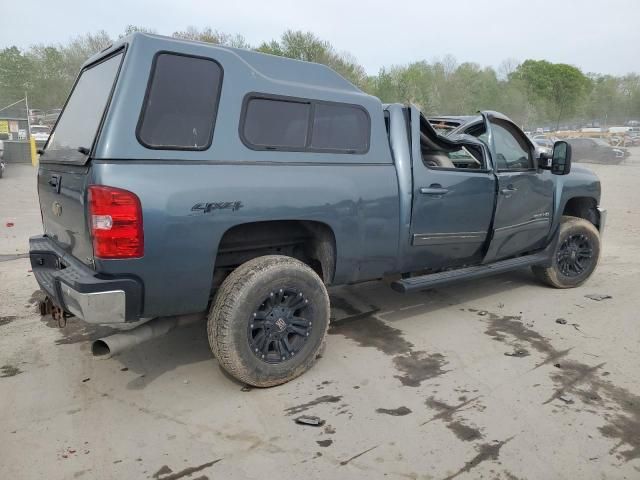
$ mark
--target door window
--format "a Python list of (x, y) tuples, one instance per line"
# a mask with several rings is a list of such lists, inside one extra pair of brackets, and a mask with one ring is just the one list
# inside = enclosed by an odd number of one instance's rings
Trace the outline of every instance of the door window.
[(492, 130), (494, 146), (496, 166), (498, 170), (525, 170), (534, 168), (533, 159), (529, 145), (525, 138), (517, 132), (513, 126), (506, 122), (493, 121), (491, 126)]

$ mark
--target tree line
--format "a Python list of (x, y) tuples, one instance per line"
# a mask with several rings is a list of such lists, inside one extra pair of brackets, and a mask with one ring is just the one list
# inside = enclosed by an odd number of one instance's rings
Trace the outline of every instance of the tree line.
[[(173, 32), (173, 37), (207, 42), (258, 51), (328, 65), (364, 91), (378, 97), (384, 102), (412, 102), (429, 115), (456, 115), (471, 114), (479, 110), (496, 110), (504, 113), (526, 128), (541, 126), (566, 127), (584, 126), (596, 122), (600, 125), (619, 125), (629, 120), (640, 120), (640, 75), (635, 73), (619, 76), (583, 72), (575, 66), (530, 59), (520, 62), (508, 58), (496, 69), (469, 62), (459, 63), (450, 55), (431, 61), (425, 60), (383, 68), (375, 75), (369, 75), (351, 54), (336, 50), (334, 46), (309, 32), (288, 30), (280, 38), (250, 46), (241, 35), (232, 35), (209, 28), (199, 29), (190, 27), (185, 30)], [(87, 58), (111, 44), (113, 40), (104, 30), (97, 33), (79, 36), (64, 44), (39, 44), (23, 50), (13, 46), (0, 49), (0, 108), (28, 95), (30, 107), (46, 110), (59, 107), (63, 104), (82, 64)], [(136, 31), (156, 32), (130, 25), (120, 37)]]

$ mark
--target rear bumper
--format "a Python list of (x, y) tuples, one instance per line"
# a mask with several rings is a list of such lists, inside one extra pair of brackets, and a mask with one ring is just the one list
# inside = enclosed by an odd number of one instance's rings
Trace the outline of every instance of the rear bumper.
[(40, 286), (55, 303), (66, 311), (90, 323), (100, 324), (121, 323), (139, 320), (142, 304), (142, 283), (135, 278), (121, 277), (109, 277), (99, 274), (63, 250), (51, 239), (45, 236), (30, 237), (30, 259), (33, 273)]

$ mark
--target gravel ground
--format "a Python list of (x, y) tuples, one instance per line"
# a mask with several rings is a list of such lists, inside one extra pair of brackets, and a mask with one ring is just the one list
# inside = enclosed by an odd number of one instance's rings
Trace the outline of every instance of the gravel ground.
[[(409, 295), (396, 294), (383, 281), (332, 290), (333, 322), (324, 358), (308, 373), (286, 385), (265, 390), (245, 388), (221, 372), (207, 345), (205, 326), (199, 323), (176, 331), (108, 360), (91, 357), (90, 340), (113, 331), (109, 327), (94, 328), (72, 318), (64, 330), (36, 313), (38, 289), (25, 256), (28, 235), (41, 231), (32, 167), (9, 165), (0, 186), (0, 479), (123, 479), (306, 478), (515, 479), (640, 478), (640, 377), (638, 313), (640, 309), (640, 208), (640, 150), (620, 166), (591, 165), (603, 182), (603, 204), (609, 211), (603, 255), (596, 273), (584, 287), (560, 292), (537, 284), (528, 270)], [(320, 416), (326, 423), (320, 427), (298, 425), (294, 419), (303, 414)], [(593, 293), (612, 297), (597, 301), (586, 297)]]

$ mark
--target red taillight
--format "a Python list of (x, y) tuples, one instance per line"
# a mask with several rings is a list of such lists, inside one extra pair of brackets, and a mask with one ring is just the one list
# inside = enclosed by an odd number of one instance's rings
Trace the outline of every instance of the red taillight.
[(144, 253), (143, 221), (140, 200), (136, 195), (128, 191), (107, 186), (91, 185), (88, 190), (89, 216), (90, 225), (93, 241), (94, 255), (101, 258), (110, 259), (135, 258), (142, 257)]

